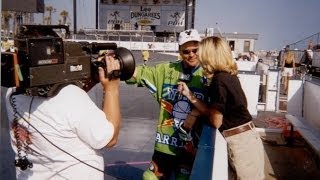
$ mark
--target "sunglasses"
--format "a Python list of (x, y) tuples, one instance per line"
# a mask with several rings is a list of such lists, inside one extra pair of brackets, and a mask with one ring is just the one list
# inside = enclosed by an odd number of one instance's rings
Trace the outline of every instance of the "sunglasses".
[(185, 49), (187, 50), (182, 50), (182, 53), (186, 55), (191, 53), (192, 51), (194, 54), (197, 53), (198, 49), (193, 49), (189, 50)]

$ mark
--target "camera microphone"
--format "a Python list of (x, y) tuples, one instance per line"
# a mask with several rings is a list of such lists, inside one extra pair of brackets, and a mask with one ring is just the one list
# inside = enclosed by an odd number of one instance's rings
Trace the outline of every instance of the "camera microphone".
[[(181, 71), (178, 78), (178, 82), (183, 82), (187, 83), (191, 81), (192, 75), (193, 74), (189, 74), (191, 73), (186, 74), (182, 72)], [(178, 100), (179, 99), (183, 98), (182, 97), (182, 94), (179, 92)]]

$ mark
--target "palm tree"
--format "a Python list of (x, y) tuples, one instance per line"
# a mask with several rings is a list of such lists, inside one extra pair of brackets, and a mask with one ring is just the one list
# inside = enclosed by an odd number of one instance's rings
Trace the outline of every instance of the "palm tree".
[(50, 17), (44, 17), (44, 24), (46, 25), (50, 25)]
[(13, 36), (15, 36), (17, 29), (17, 12), (13, 12), (13, 29), (12, 33), (13, 31)]
[(12, 19), (12, 14), (8, 11), (4, 11), (1, 13), (2, 17), (2, 24), (1, 26), (3, 27), (4, 31), (4, 34), (5, 32), (4, 36), (8, 36), (10, 31), (10, 22), (9, 24), (11, 17)]
[(68, 16), (68, 11), (64, 10), (60, 13), (60, 15), (62, 18), (62, 24), (65, 25), (66, 25), (67, 21), (66, 23)]
[(51, 25), (52, 21), (52, 13), (56, 11), (56, 9), (51, 6), (47, 6), (46, 5), (45, 10), (49, 12), (49, 15), (47, 19), (47, 24), (50, 25)]
[(24, 23), (25, 24), (32, 24), (33, 22), (33, 17), (32, 19), (33, 15), (34, 14), (25, 12), (21, 15), (23, 15)]

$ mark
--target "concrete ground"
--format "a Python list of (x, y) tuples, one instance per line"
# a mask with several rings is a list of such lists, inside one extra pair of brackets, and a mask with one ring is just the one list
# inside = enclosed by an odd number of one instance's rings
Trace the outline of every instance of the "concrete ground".
[[(285, 113), (265, 112), (259, 112), (257, 118), (254, 119), (254, 122), (257, 127), (269, 129), (270, 132), (265, 134), (261, 132), (264, 144), (265, 152), (265, 174), (267, 180), (283, 180), (292, 179), (296, 180), (313, 179), (320, 179), (320, 169), (319, 158), (315, 155), (310, 147), (303, 138), (299, 137), (295, 137), (293, 141), (287, 141), (291, 139), (286, 132), (282, 133), (278, 133), (279, 131), (282, 132), (282, 129), (280, 128), (268, 128), (268, 126), (273, 125), (269, 122), (278, 123), (283, 123), (280, 121), (285, 120)], [(275, 127), (279, 124), (273, 124), (274, 127)], [(290, 144), (287, 142), (293, 142)], [(275, 132), (277, 133), (270, 133)]]

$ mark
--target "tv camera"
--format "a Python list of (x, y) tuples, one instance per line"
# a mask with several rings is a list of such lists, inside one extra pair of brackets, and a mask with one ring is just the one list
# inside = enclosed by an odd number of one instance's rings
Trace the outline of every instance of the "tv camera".
[(47, 96), (54, 96), (64, 85), (72, 83), (81, 86), (82, 82), (92, 79), (98, 75), (98, 67), (106, 68), (106, 61), (98, 54), (104, 50), (114, 53), (115, 57), (120, 62), (120, 71), (114, 71), (113, 76), (120, 77), (120, 80), (127, 80), (133, 75), (135, 68), (135, 60), (131, 52), (127, 49), (123, 47), (117, 47), (117, 43), (98, 43), (94, 42), (90, 43), (86, 41), (81, 42), (77, 42), (69, 40), (70, 32), (68, 26), (60, 25), (20, 25), (14, 41), (16, 52), (3, 52), (1, 55), (1, 86), (8, 87), (16, 87), (19, 92), (32, 95)]

